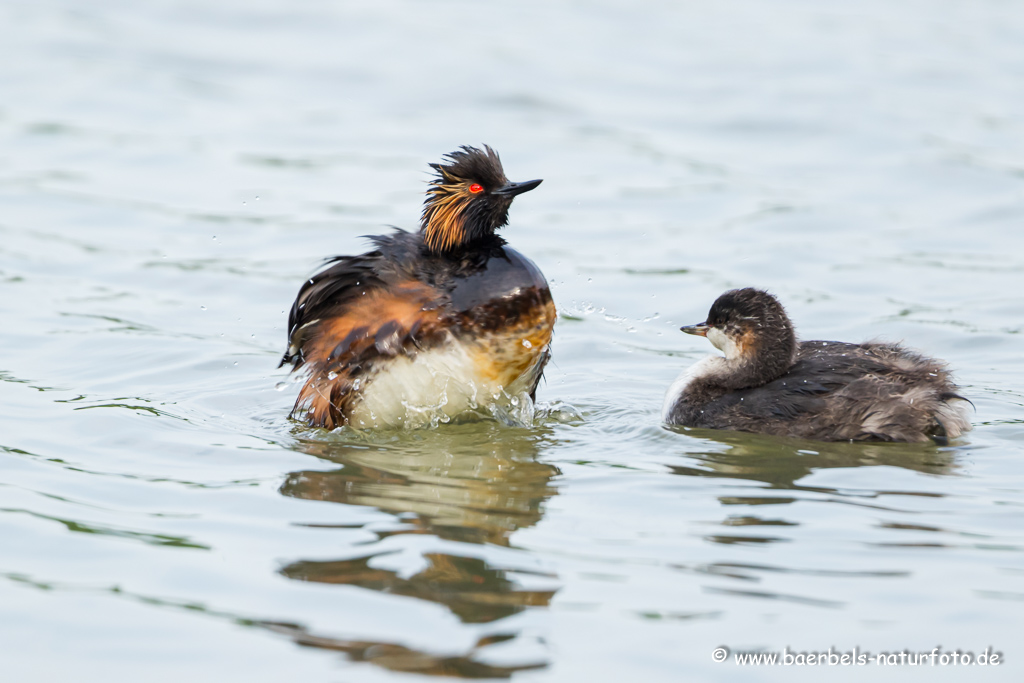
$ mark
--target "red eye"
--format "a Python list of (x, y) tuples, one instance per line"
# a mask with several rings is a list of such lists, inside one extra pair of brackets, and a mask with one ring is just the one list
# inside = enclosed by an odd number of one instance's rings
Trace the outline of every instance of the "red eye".
[(482, 192), (484, 188), (479, 184), (475, 183), (469, 186), (469, 191), (474, 194)]

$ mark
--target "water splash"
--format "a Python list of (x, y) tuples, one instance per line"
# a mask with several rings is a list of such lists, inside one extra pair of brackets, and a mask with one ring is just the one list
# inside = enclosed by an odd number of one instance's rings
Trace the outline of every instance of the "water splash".
[(507, 426), (526, 428), (533, 427), (536, 411), (534, 402), (526, 392), (512, 395), (502, 392), (504, 400), (493, 403), (488, 406), (491, 415), (499, 422)]

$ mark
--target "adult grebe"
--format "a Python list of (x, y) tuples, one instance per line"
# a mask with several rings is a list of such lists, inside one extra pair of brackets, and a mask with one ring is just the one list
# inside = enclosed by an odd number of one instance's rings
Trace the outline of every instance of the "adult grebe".
[(445, 419), (528, 395), (533, 398), (547, 360), (556, 312), (546, 280), (534, 263), (508, 246), (494, 231), (506, 225), (512, 198), (538, 186), (542, 181), (508, 182), (497, 154), (487, 146), (482, 149), (464, 147), (446, 156), (442, 164), (430, 164), (437, 174), (428, 188), (419, 233), (401, 231), (371, 238), (376, 249), (358, 256), (340, 256), (329, 259), (330, 265), (303, 284), (289, 314), (289, 345), (281, 363), (309, 370), (293, 410), (311, 425), (330, 429), (343, 425), (366, 427), (418, 424), (433, 416)]

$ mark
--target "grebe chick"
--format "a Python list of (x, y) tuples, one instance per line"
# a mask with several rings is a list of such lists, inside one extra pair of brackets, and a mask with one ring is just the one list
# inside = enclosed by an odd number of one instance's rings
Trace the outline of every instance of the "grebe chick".
[(892, 344), (874, 342), (859, 344), (825, 341), (798, 342), (792, 325), (782, 305), (769, 293), (750, 288), (727, 291), (714, 302), (704, 323), (680, 328), (683, 332), (707, 337), (725, 356), (711, 355), (684, 371), (668, 391), (663, 408), (663, 421), (673, 425), (742, 431), (826, 441), (855, 441), (944, 442), (971, 429), (966, 410), (967, 400), (959, 396), (944, 363)]
[(533, 398), (547, 360), (556, 312), (545, 277), (533, 262), (508, 246), (495, 232), (506, 224), (513, 197), (539, 186), (541, 179), (518, 183), (507, 180), (497, 153), (488, 148), (462, 147), (431, 167), (437, 172), (427, 191), (419, 233), (401, 231), (370, 238), (376, 249), (358, 256), (340, 256), (303, 284), (290, 311), (288, 348), (281, 362), (309, 372), (291, 414), (303, 416), (310, 426), (330, 428), (346, 425), (361, 427), (412, 425), (490, 406), (526, 394)]

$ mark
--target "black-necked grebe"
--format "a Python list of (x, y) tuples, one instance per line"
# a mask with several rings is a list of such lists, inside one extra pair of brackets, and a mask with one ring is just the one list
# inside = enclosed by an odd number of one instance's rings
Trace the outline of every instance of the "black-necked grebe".
[(330, 265), (303, 284), (289, 314), (289, 345), (281, 363), (308, 369), (308, 377), (292, 409), (312, 426), (331, 428), (346, 425), (365, 427), (411, 425), (426, 415), (447, 417), (527, 394), (533, 398), (547, 360), (556, 312), (546, 280), (534, 263), (508, 246), (494, 231), (506, 225), (512, 198), (541, 184), (540, 180), (515, 183), (507, 180), (498, 155), (486, 145), (483, 149), (464, 147), (446, 156), (442, 164), (430, 164), (437, 174), (429, 186), (418, 233), (401, 231), (371, 238), (376, 249), (358, 256), (340, 256), (329, 259)]
[(827, 341), (798, 342), (792, 325), (782, 305), (773, 296), (761, 290), (750, 288), (727, 291), (715, 301), (705, 323), (681, 328), (684, 332), (707, 337), (725, 356), (709, 356), (683, 372), (668, 391), (663, 410), (663, 421), (674, 425), (753, 432), (826, 441), (884, 441), (917, 442), (955, 438), (970, 429), (965, 400), (959, 396), (944, 363), (888, 343), (855, 344)]

